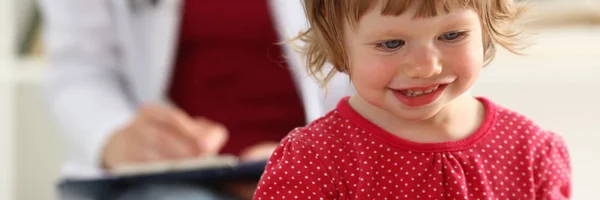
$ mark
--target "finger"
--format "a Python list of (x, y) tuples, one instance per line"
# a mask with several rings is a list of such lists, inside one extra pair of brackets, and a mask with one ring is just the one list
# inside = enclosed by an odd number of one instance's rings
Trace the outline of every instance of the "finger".
[(149, 163), (165, 161), (171, 159), (166, 155), (165, 155), (158, 151), (154, 149), (148, 148), (143, 148), (143, 151), (141, 151), (137, 154), (138, 162), (136, 163)]
[(126, 146), (122, 153), (123, 155), (122, 159), (115, 163), (112, 167), (117, 167), (129, 165), (134, 164), (141, 164), (156, 161), (162, 160), (163, 156), (149, 148), (143, 143), (139, 141), (133, 141)]
[(154, 157), (162, 159), (173, 159), (185, 157), (190, 157), (196, 155), (198, 151), (198, 148), (194, 140), (184, 137), (180, 134), (176, 134), (173, 129), (164, 127), (160, 125), (148, 123), (138, 128), (140, 132), (137, 134), (139, 138), (138, 140), (143, 142), (144, 148), (145, 146), (147, 152), (155, 152), (156, 155), (145, 153), (149, 159), (155, 159)]
[(136, 135), (136, 138), (132, 138), (131, 146), (136, 149), (131, 149), (132, 152), (134, 152), (133, 157), (137, 163), (144, 163), (157, 161), (161, 161), (169, 158), (171, 156), (166, 154), (160, 150), (160, 135), (161, 129), (152, 124), (143, 124), (136, 127), (134, 135)]
[(274, 150), (278, 147), (278, 143), (272, 142), (265, 142), (267, 143), (263, 143), (255, 145), (254, 145), (244, 150), (240, 153), (240, 160), (245, 161), (253, 161), (266, 159), (270, 157)]
[(166, 155), (170, 159), (186, 158), (195, 156), (199, 153), (198, 146), (193, 139), (192, 141), (186, 137), (183, 137), (179, 134), (175, 134), (170, 131), (162, 131), (158, 133), (156, 143), (157, 149), (162, 155)]
[(111, 149), (105, 156), (107, 157), (103, 161), (103, 167), (107, 169), (111, 169), (121, 167), (127, 165), (141, 163), (145, 161), (143, 157), (140, 156), (140, 152), (144, 151), (144, 146), (139, 142), (130, 142), (129, 144), (120, 146), (116, 149)]
[(163, 127), (173, 130), (173, 133), (179, 134), (183, 137), (186, 137), (190, 140), (197, 140), (198, 137), (196, 124), (188, 115), (179, 109), (172, 106), (164, 105), (148, 105), (143, 107), (142, 113), (146, 120), (154, 124), (158, 124)]
[(195, 119), (197, 125), (202, 133), (199, 135), (201, 136), (197, 142), (198, 142), (200, 146), (201, 154), (199, 155), (212, 155), (216, 154), (220, 151), (227, 141), (229, 137), (229, 134), (226, 128), (222, 125), (213, 121), (203, 118)]
[(153, 141), (155, 146), (161, 154), (169, 157), (170, 158), (176, 158), (189, 157), (197, 155), (199, 151), (199, 148), (195, 138), (188, 137), (180, 132), (181, 130), (172, 124), (167, 124), (156, 123), (148, 126), (154, 129), (151, 131), (155, 134), (152, 134), (156, 137)]

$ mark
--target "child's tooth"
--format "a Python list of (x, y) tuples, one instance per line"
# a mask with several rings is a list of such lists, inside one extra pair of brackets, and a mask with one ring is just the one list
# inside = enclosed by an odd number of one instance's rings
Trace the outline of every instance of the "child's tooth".
[(436, 86), (427, 90), (422, 91), (418, 91), (406, 90), (406, 92), (404, 94), (409, 97), (413, 97), (422, 95), (431, 93), (439, 88), (439, 84), (438, 86)]

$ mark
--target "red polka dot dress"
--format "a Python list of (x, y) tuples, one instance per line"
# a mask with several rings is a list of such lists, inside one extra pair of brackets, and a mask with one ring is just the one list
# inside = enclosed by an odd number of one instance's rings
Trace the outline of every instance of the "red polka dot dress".
[(339, 103), (337, 108), (325, 116), (305, 127), (294, 130), (283, 140), (270, 159), (255, 194), (254, 200), (287, 199), (337, 199), (341, 200), (352, 199), (470, 199), (569, 199), (571, 191), (571, 175), (570, 160), (567, 148), (561, 137), (551, 132), (543, 130), (526, 117), (497, 105), (484, 98), (478, 98), (486, 107), (485, 120), (475, 133), (462, 140), (442, 143), (417, 143), (402, 139), (383, 130), (359, 115), (349, 105), (346, 98)]

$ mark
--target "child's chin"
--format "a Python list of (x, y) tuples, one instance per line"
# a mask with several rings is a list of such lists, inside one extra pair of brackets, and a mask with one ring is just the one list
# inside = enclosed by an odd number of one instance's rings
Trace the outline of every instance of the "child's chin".
[(436, 115), (439, 111), (439, 109), (435, 109), (434, 107), (423, 107), (425, 108), (417, 109), (403, 110), (398, 113), (393, 113), (399, 118), (407, 121), (414, 122), (425, 121), (430, 119)]

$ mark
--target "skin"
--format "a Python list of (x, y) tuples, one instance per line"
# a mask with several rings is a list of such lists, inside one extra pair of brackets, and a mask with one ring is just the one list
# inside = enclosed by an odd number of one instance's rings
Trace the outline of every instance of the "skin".
[[(138, 112), (136, 117), (122, 128), (115, 132), (106, 144), (102, 157), (103, 167), (109, 169), (135, 163), (141, 163), (156, 162), (180, 159), (191, 159), (204, 156), (215, 155), (218, 153), (229, 138), (227, 128), (220, 123), (204, 118), (193, 118), (177, 108), (170, 106), (154, 104), (143, 105)], [(278, 144), (274, 142), (266, 142), (254, 145), (244, 149), (240, 155), (241, 161), (248, 161), (266, 159)]]
[[(204, 156), (215, 155), (219, 152), (228, 139), (228, 132), (225, 126), (217, 122), (204, 118), (193, 118), (177, 108), (170, 106), (154, 104), (143, 105), (132, 121), (114, 133), (107, 143), (103, 152), (102, 162), (104, 168), (109, 169), (131, 164), (158, 162), (179, 159), (192, 159)], [(279, 144), (275, 142), (264, 142), (246, 148), (239, 155), (240, 161), (249, 161), (267, 159)], [(236, 182), (226, 183), (226, 189), (231, 193), (243, 199), (251, 199), (257, 184), (254, 180), (249, 182)]]
[(123, 127), (114, 133), (105, 146), (102, 159), (104, 168), (110, 169), (130, 164), (134, 164), (191, 158), (216, 154), (226, 142), (228, 138), (228, 133), (226, 128), (218, 123), (207, 119), (201, 118), (194, 119), (175, 107), (155, 104), (149, 104), (141, 107), (138, 112), (135, 118)]
[[(346, 24), (344, 28), (345, 45), (349, 61), (351, 79), (357, 92), (349, 101), (351, 106), (360, 114), (385, 130), (402, 138), (417, 142), (442, 142), (463, 139), (476, 130), (483, 118), (484, 108), (480, 102), (466, 93), (474, 84), (484, 64), (482, 29), (480, 20), (476, 12), (469, 9), (459, 10), (429, 18), (415, 18), (418, 4), (413, 4), (400, 16), (383, 16), (380, 11), (383, 5), (378, 0), (375, 6), (361, 18), (355, 28), (351, 28), (350, 24)], [(437, 84), (448, 84), (442, 94), (432, 103), (422, 106), (409, 106), (398, 100), (394, 93), (409, 88), (430, 86)]]

